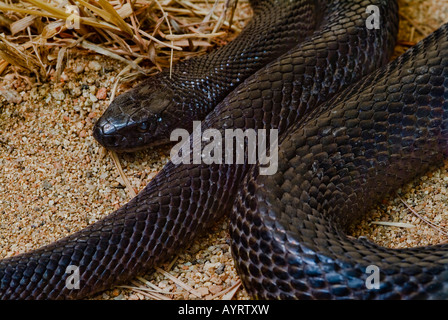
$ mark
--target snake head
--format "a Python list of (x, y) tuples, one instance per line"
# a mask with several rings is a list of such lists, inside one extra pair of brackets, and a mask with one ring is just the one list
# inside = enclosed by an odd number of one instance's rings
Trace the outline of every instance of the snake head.
[(93, 131), (93, 135), (96, 140), (107, 149), (119, 152), (131, 152), (141, 150), (153, 146), (165, 144), (170, 142), (169, 138), (173, 127), (177, 124), (172, 122), (180, 121), (166, 110), (173, 109), (172, 104), (174, 104), (173, 91), (167, 87), (162, 88), (160, 83), (153, 81), (146, 81), (141, 84), (119, 96), (112, 102), (101, 117), (95, 124)]

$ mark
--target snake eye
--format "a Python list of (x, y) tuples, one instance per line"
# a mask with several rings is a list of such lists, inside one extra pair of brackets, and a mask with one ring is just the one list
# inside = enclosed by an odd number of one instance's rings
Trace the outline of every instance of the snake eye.
[(138, 125), (137, 129), (139, 132), (144, 133), (148, 131), (149, 130), (149, 126), (148, 122), (144, 121), (145, 122), (142, 122)]

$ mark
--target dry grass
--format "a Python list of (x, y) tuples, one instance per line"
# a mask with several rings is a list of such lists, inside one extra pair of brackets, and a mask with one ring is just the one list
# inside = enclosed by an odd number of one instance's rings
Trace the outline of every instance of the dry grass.
[(209, 51), (216, 45), (221, 45), (241, 30), (232, 20), (238, 0), (120, 0), (106, 1), (80, 0), (76, 1), (70, 0), (27, 0), (18, 2), (9, 1), (0, 3), (0, 75), (10, 65), (15, 69), (34, 74), (38, 80), (45, 80), (52, 76), (57, 79), (63, 70), (69, 51), (82, 50), (89, 50), (112, 58), (128, 64), (135, 72), (151, 74), (170, 66), (178, 60)]
[[(234, 38), (250, 17), (248, 0), (79, 0), (72, 0), (34, 0), (16, 1), (8, 0), (0, 3), (0, 75), (12, 71), (24, 71), (42, 81), (52, 78), (57, 81), (64, 69), (70, 54), (89, 51), (113, 58), (128, 65), (126, 80), (133, 80), (138, 76), (152, 74), (171, 66), (179, 60), (208, 52)], [(419, 14), (429, 9), (415, 10), (416, 6), (435, 6), (429, 10), (439, 9), (440, 1), (414, 1), (411, 6), (408, 0), (399, 0), (401, 20), (406, 24), (401, 29), (396, 55), (400, 54), (419, 40), (437, 28), (440, 22), (440, 16), (429, 17)]]

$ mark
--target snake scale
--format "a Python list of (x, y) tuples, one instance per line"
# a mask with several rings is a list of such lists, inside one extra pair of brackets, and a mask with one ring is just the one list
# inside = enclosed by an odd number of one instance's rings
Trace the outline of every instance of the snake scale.
[[(344, 230), (385, 194), (441, 161), (447, 154), (448, 25), (444, 26), (395, 61), (385, 66), (392, 52), (398, 27), (397, 6), (395, 1), (380, 0), (312, 1), (315, 19), (323, 19), (303, 41), (250, 76), (223, 99), (205, 118), (201, 129), (252, 128), (278, 129), (280, 138), (278, 172), (270, 176), (259, 175), (259, 166), (248, 164), (169, 164), (131, 201), (105, 218), (76, 233), (47, 246), (0, 261), (0, 298), (5, 299), (71, 299), (82, 298), (143, 273), (171, 256), (220, 217), (230, 214), (233, 257), (245, 287), (254, 298), (373, 299), (404, 298), (446, 298), (448, 294), (448, 258), (446, 245), (395, 250), (383, 248), (362, 239), (353, 239), (344, 235)], [(366, 8), (375, 4), (379, 9), (381, 23), (379, 29), (366, 29)], [(80, 289), (70, 289), (65, 285), (68, 265), (80, 266)], [(366, 289), (366, 267), (376, 265), (381, 275), (379, 289)], [(289, 5), (291, 1), (277, 1), (278, 5)]]

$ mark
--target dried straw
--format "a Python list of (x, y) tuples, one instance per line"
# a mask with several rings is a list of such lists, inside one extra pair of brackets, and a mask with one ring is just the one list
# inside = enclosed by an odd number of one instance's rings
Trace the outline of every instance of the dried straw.
[[(223, 45), (222, 40), (227, 41), (239, 32), (240, 28), (230, 22), (237, 0), (215, 0), (212, 4), (201, 0), (178, 1), (174, 0), (96, 0), (79, 0), (75, 2), (71, 0), (28, 0), (15, 3), (0, 2), (0, 74), (6, 71), (9, 66), (33, 74), (39, 79), (45, 79), (54, 74), (58, 78), (62, 71), (64, 58), (70, 50), (88, 50), (128, 64), (139, 73), (153, 73), (163, 68), (171, 66), (178, 60), (193, 54), (202, 54), (211, 50), (218, 44)], [(140, 58), (141, 68), (134, 62), (135, 58)], [(247, 6), (247, 0), (239, 0)]]

